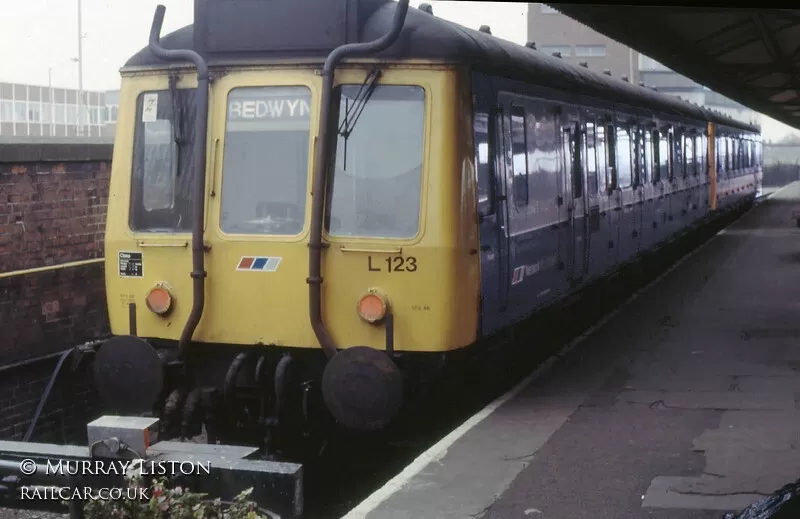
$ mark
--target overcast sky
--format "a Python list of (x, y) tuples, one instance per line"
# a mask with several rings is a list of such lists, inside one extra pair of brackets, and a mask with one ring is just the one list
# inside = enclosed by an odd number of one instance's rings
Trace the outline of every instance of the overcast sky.
[[(0, 81), (48, 85), (48, 71), (52, 68), (52, 84), (57, 87), (78, 88), (77, 63), (70, 61), (78, 56), (78, 0), (0, 0), (2, 8), (3, 29), (0, 33), (0, 47), (3, 59), (0, 69)], [(119, 69), (128, 58), (146, 45), (155, 8), (160, 3), (167, 7), (162, 35), (193, 22), (193, 0), (82, 0), (83, 68), (84, 88), (88, 90), (111, 90), (119, 88)], [(494, 35), (525, 44), (527, 4), (423, 0), (432, 5), (436, 15), (476, 29), (483, 24), (490, 24)], [(411, 5), (417, 7), (422, 0), (411, 0)]]
[[(78, 88), (78, 68), (74, 60), (78, 53), (78, 0), (1, 0), (3, 29), (0, 33), (0, 51), (2, 58), (0, 69), (0, 81), (47, 85), (50, 70), (54, 87)], [(193, 22), (193, 0), (82, 0), (83, 70), (84, 90), (115, 90), (119, 88), (119, 69), (129, 57), (147, 45), (150, 26), (156, 5), (162, 2), (167, 8), (162, 35)], [(410, 0), (414, 8), (424, 1), (432, 4), (436, 15), (475, 29), (484, 24), (490, 25), (494, 35), (523, 45), (526, 40), (527, 3), (453, 1), (441, 0)], [(778, 138), (790, 129), (786, 125), (765, 119), (763, 129), (765, 138)]]

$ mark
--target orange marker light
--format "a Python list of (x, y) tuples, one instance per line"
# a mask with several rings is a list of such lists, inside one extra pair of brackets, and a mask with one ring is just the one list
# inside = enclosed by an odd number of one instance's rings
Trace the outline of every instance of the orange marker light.
[(385, 317), (388, 305), (386, 298), (374, 291), (371, 291), (361, 297), (358, 303), (357, 308), (359, 316), (366, 321), (372, 324), (378, 323)]
[(151, 289), (146, 298), (146, 304), (149, 309), (156, 314), (163, 316), (168, 314), (172, 310), (173, 299), (169, 291), (164, 286), (157, 285)]

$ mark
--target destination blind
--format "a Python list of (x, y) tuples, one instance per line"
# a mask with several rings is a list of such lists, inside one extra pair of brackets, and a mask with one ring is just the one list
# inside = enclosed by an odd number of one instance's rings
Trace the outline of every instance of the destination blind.
[(234, 131), (260, 131), (274, 129), (287, 129), (298, 124), (306, 128), (310, 125), (311, 105), (311, 96), (308, 87), (249, 87), (234, 89), (229, 96), (227, 111), (228, 129)]

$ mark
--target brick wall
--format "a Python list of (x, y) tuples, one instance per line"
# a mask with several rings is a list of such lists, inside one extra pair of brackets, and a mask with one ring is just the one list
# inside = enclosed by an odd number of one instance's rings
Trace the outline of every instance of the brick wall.
[[(108, 327), (102, 258), (104, 223), (107, 204), (111, 149), (109, 145), (0, 144), (0, 330), (0, 430), (0, 439), (21, 439), (57, 360), (53, 357), (37, 359), (106, 335)], [(89, 373), (72, 373), (68, 362), (58, 379), (37, 425), (37, 436), (56, 437), (76, 430), (75, 418), (84, 419), (90, 411), (91, 390), (86, 383)]]

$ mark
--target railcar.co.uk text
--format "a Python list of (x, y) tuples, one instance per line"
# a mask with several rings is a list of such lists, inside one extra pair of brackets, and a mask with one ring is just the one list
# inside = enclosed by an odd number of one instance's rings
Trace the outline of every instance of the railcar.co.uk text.
[[(71, 476), (170, 476), (209, 475), (211, 468), (210, 462), (175, 461), (167, 460), (60, 460), (56, 462), (49, 460), (41, 464), (30, 458), (20, 462), (19, 471), (25, 476), (41, 475), (66, 477)], [(76, 500), (150, 500), (152, 492), (151, 488), (133, 487), (124, 488), (112, 487), (96, 488), (85, 486), (21, 486), (21, 499), (40, 500), (59, 500), (63, 501)]]

